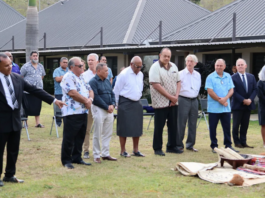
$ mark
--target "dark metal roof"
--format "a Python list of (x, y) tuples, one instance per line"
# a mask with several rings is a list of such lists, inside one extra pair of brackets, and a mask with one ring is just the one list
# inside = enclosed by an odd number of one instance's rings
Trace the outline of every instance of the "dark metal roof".
[(5, 1), (0, 0), (0, 32), (5, 29), (12, 25), (13, 25), (18, 22), (24, 19), (25, 17), (23, 16), (14, 9), (4, 2)]
[[(236, 37), (256, 37), (265, 36), (265, 0), (239, 0), (227, 5), (216, 11), (189, 24), (177, 30), (170, 33), (163, 38), (163, 41), (178, 41), (199, 40), (210, 39), (215, 36), (226, 23), (233, 17), (233, 13), (236, 12)], [(230, 38), (232, 37), (232, 22), (215, 38), (219, 39)]]
[[(165, 35), (201, 17), (209, 14), (211, 12), (187, 0), (147, 0), (144, 9), (140, 18), (139, 23), (135, 32), (135, 34), (132, 40), (133, 43), (139, 43), (143, 40), (159, 25), (159, 21), (162, 21), (162, 29), (163, 35)], [(148, 38), (153, 40), (158, 38), (158, 30)]]
[[(163, 4), (160, 0), (68, 0), (63, 3), (59, 2), (43, 10), (39, 14), (39, 39), (40, 40), (39, 49), (44, 47), (42, 38), (45, 31), (47, 35), (47, 49), (75, 47), (84, 45), (100, 31), (100, 27), (103, 27), (103, 45), (113, 45), (122, 44), (124, 45), (136, 43), (144, 38), (158, 26), (160, 20), (164, 20), (163, 27), (163, 32), (166, 33), (209, 13), (210, 12), (186, 0), (163, 0)], [(0, 33), (0, 46), (7, 42), (14, 34), (15, 40), (15, 50), (21, 50), (25, 49), (25, 37), (26, 19)], [(100, 41), (100, 35), (97, 35), (87, 46), (99, 45)], [(11, 49), (11, 41), (2, 50)], [(184, 10), (190, 11), (193, 13), (187, 16)]]

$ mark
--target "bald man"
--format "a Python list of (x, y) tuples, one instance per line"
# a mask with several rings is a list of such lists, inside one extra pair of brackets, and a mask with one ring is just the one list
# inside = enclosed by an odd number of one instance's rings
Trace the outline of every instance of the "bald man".
[(143, 124), (143, 111), (142, 106), (139, 101), (142, 95), (143, 87), (143, 74), (141, 71), (142, 67), (142, 59), (138, 56), (132, 57), (132, 59), (129, 67), (125, 68), (119, 75), (116, 82), (114, 89), (115, 97), (116, 101), (116, 105), (118, 105), (117, 130), (117, 134), (120, 139), (121, 151), (120, 155), (124, 157), (130, 157), (130, 154), (127, 153), (125, 147), (127, 137), (132, 137), (133, 141), (133, 155), (139, 157), (145, 157), (138, 149), (139, 139), (142, 134)]

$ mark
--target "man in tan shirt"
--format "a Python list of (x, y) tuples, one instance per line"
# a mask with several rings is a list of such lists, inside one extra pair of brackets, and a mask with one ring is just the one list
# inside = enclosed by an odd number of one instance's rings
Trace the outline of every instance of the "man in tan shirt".
[(162, 138), (163, 130), (166, 121), (167, 119), (168, 133), (168, 139), (167, 148), (166, 152), (171, 153), (181, 153), (184, 151), (177, 149), (176, 144), (177, 126), (178, 104), (178, 98), (181, 86), (180, 81), (178, 69), (174, 63), (170, 62), (171, 54), (171, 50), (168, 48), (163, 48), (159, 56), (159, 61), (155, 62), (151, 67), (149, 73), (150, 90), (151, 92), (152, 105), (155, 110), (155, 125), (153, 141), (153, 148), (156, 155), (165, 156), (165, 154), (162, 150), (162, 146), (163, 142)]

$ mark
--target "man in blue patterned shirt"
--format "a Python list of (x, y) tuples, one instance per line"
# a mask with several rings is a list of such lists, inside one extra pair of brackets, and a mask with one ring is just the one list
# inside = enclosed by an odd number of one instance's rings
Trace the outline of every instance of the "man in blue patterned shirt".
[(92, 90), (88, 83), (86, 83), (84, 79), (81, 75), (84, 66), (81, 61), (81, 58), (77, 57), (74, 57), (69, 60), (68, 67), (71, 71), (65, 74), (60, 84), (62, 89), (63, 96), (62, 100), (68, 105), (62, 108), (62, 113), (64, 122), (63, 137), (62, 147), (61, 154), (61, 159), (63, 166), (69, 169), (73, 169), (75, 167), (71, 164), (74, 163), (85, 165), (92, 165), (89, 163), (84, 162), (82, 158), (81, 159), (82, 147), (86, 133), (87, 123), (87, 119), (88, 109), (90, 108), (93, 101), (94, 95)]
[(220, 119), (223, 130), (224, 136), (224, 146), (229, 148), (235, 151), (232, 147), (230, 127), (231, 127), (231, 115), (230, 98), (233, 94), (234, 90), (234, 85), (231, 77), (229, 73), (223, 72), (227, 65), (223, 59), (218, 59), (215, 64), (215, 71), (208, 76), (206, 80), (205, 90), (207, 90), (208, 94), (208, 105), (207, 110), (209, 114), (210, 135), (212, 152), (215, 153), (214, 148), (218, 147), (216, 135), (216, 129)]

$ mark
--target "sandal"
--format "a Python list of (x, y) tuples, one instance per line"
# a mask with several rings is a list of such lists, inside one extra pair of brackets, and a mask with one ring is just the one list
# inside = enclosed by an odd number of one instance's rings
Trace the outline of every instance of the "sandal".
[(126, 151), (120, 154), (120, 156), (122, 156), (126, 158), (132, 157), (126, 152)]
[(34, 127), (38, 128), (44, 128), (44, 125), (40, 124), (39, 123), (38, 125)]
[(137, 152), (133, 152), (133, 156), (140, 157), (145, 157), (145, 155), (144, 155), (139, 151)]

